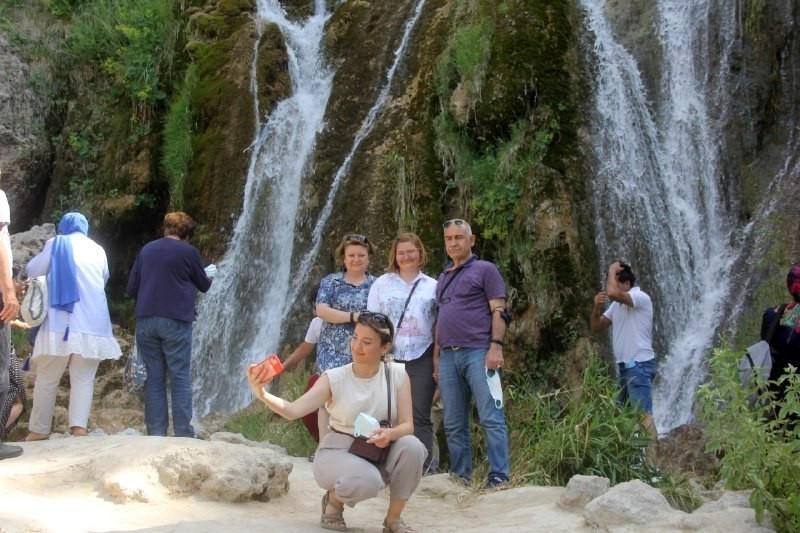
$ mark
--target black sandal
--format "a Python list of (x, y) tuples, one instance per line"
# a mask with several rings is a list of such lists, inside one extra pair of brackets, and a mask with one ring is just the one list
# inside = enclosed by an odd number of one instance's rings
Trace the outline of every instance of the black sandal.
[[(324, 529), (336, 531), (347, 531), (347, 527), (343, 517), (344, 505), (338, 506), (329, 500), (329, 491), (326, 491), (322, 498), (321, 511), (320, 526)], [(325, 513), (328, 505), (336, 509), (336, 512), (330, 513)]]

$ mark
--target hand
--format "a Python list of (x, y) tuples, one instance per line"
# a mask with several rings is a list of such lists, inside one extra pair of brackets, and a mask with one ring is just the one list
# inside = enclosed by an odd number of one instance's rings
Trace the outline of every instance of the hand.
[(607, 293), (604, 291), (598, 292), (594, 299), (594, 303), (595, 307), (601, 307), (605, 305), (607, 303), (608, 299)]
[(485, 365), (487, 369), (494, 370), (501, 369), (504, 364), (504, 360), (502, 352), (502, 347), (495, 343), (491, 343), (485, 359)]
[(258, 397), (260, 397), (264, 386), (272, 381), (272, 377), (269, 377), (269, 372), (266, 367), (259, 364), (250, 364), (246, 371), (246, 376), (249, 384), (254, 393)]
[(213, 264), (211, 264), (204, 268), (204, 270), (206, 274), (209, 279), (212, 279), (216, 277), (218, 273), (218, 269), (216, 265), (212, 263)]
[(390, 445), (392, 440), (391, 437), (392, 432), (392, 428), (378, 428), (371, 433), (369, 438), (366, 442), (372, 443), (381, 448), (385, 448)]
[(3, 307), (0, 313), (0, 320), (5, 323), (8, 323), (13, 320), (16, 319), (19, 313), (20, 305), (16, 297), (14, 290), (12, 289), (3, 295)]

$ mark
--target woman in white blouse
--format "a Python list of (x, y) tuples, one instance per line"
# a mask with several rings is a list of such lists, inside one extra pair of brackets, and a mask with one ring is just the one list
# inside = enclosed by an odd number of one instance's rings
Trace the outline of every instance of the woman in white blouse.
[(436, 314), (435, 305), (436, 281), (422, 272), (427, 260), (424, 247), (419, 237), (413, 233), (404, 233), (394, 239), (389, 253), (387, 272), (376, 280), (370, 289), (367, 305), (368, 310), (385, 314), (390, 318), (395, 328), (394, 347), (395, 362), (404, 364), (411, 383), (414, 429), (414, 434), (424, 445), (428, 453), (425, 465), (426, 470), (432, 457), (432, 448), (434, 436), (430, 417), (432, 402), (436, 386), (433, 376), (434, 370), (433, 356), (435, 345), (433, 335)]

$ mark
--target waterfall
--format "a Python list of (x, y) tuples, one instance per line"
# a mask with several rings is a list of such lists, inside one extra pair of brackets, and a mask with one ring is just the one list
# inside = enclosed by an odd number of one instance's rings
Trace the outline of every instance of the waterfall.
[[(214, 411), (228, 412), (247, 405), (253, 396), (244, 380), (244, 369), (250, 363), (258, 361), (278, 349), (282, 322), (288, 307), (295, 220), (300, 199), (302, 180), (312, 156), (316, 138), (323, 126), (324, 113), (331, 93), (333, 73), (323, 60), (321, 47), (325, 23), (330, 15), (325, 8), (326, 0), (315, 0), (315, 13), (302, 23), (291, 23), (277, 0), (259, 0), (257, 13), (259, 29), (268, 21), (280, 27), (286, 42), (293, 95), (278, 104), (265, 122), (257, 115), (258, 132), (250, 148), (252, 152), (244, 194), (242, 213), (235, 226), (232, 239), (209, 293), (200, 302), (193, 340), (193, 385), (196, 414), (201, 415)], [(258, 110), (257, 79), (253, 72), (253, 96)]]
[[(314, 15), (303, 24), (290, 23), (277, 0), (258, 0), (259, 20), (277, 23), (286, 39), (293, 87), (293, 95), (279, 104), (259, 131), (251, 147), (253, 151), (246, 184), (243, 209), (224, 259), (219, 265), (219, 275), (208, 294), (201, 300), (193, 342), (193, 386), (196, 415), (212, 412), (230, 412), (245, 406), (251, 401), (252, 395), (244, 380), (245, 367), (278, 349), (283, 321), (305, 283), (312, 264), (316, 259), (338, 189), (363, 141), (372, 130), (386, 102), (425, 0), (418, 0), (406, 24), (383, 86), (359, 128), (348, 153), (333, 177), (325, 204), (316, 220), (310, 247), (302, 252), (300, 265), (293, 265), (296, 220), (302, 181), (313, 155), (316, 136), (322, 130), (325, 109), (331, 93), (333, 73), (323, 62), (321, 48), (325, 23), (331, 15), (325, 11), (326, 0), (316, 0)], [(254, 96), (257, 105), (257, 88), (254, 84)]]
[[(654, 414), (659, 431), (665, 431), (691, 420), (694, 392), (705, 377), (704, 356), (713, 342), (721, 320), (730, 277), (726, 274), (735, 258), (731, 231), (735, 223), (721, 193), (722, 172), (718, 125), (711, 108), (725, 104), (718, 97), (725, 92), (726, 46), (715, 64), (711, 53), (709, 19), (712, 14), (721, 18), (735, 17), (735, 10), (703, 0), (657, 0), (655, 23), (662, 57), (659, 67), (660, 83), (649, 99), (636, 60), (617, 39), (605, 14), (605, 0), (581, 0), (587, 25), (593, 80), (592, 148), (594, 155), (594, 207), (602, 280), (609, 262), (619, 257), (631, 263), (638, 277), (637, 284), (653, 298), (655, 315), (654, 338), (660, 361), (654, 394)], [(724, 34), (718, 37), (722, 42), (732, 42), (735, 23), (721, 23)]]

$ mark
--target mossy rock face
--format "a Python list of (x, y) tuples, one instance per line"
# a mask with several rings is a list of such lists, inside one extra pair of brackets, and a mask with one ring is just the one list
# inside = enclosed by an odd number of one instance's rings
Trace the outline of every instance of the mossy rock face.
[[(253, 51), (257, 34), (254, 22), (243, 24), (228, 38), (195, 46), (193, 52), (196, 58), (200, 80), (192, 102), (193, 113), (197, 120), (197, 132), (193, 145), (193, 157), (184, 187), (186, 210), (202, 224), (195, 240), (203, 253), (215, 257), (222, 254), (240, 211), (249, 160), (249, 152), (244, 151), (255, 135), (254, 104), (250, 88)], [(266, 34), (271, 52), (259, 62), (259, 78), (268, 79), (272, 73), (284, 73), (286, 68), (285, 48), (282, 53), (274, 37), (277, 30), (268, 27)], [(287, 94), (287, 83), (279, 83), (281, 74), (273, 75), (272, 84), (261, 84), (260, 103), (269, 111), (270, 105)]]
[(264, 117), (269, 115), (279, 101), (290, 96), (292, 87), (291, 78), (288, 71), (289, 61), (285, 41), (277, 25), (269, 23), (263, 32), (259, 47), (257, 65), (257, 78), (259, 90), (259, 108)]
[(661, 71), (659, 67), (663, 59), (663, 51), (657, 35), (656, 26), (658, 14), (656, 3), (649, 0), (609, 0), (605, 6), (604, 11), (617, 39), (634, 58), (639, 66), (643, 81), (648, 93), (648, 97), (652, 101), (658, 93), (661, 80)]

